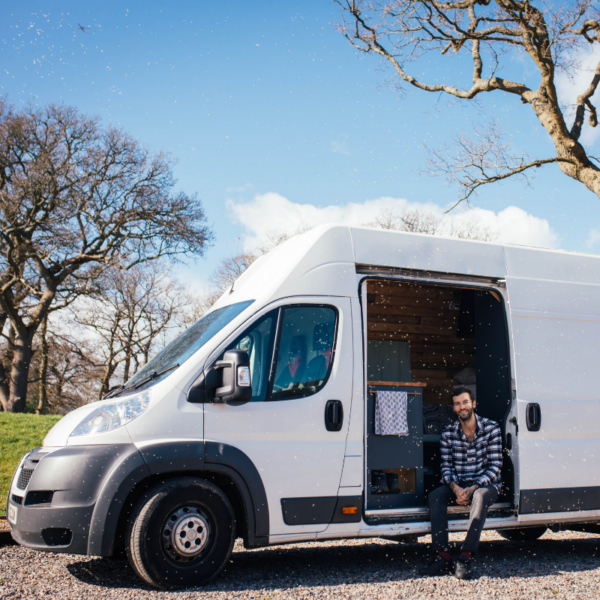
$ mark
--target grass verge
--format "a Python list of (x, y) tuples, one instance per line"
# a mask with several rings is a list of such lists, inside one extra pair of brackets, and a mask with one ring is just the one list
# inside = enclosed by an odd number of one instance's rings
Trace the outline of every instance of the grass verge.
[(46, 415), (20, 414), (0, 412), (0, 515), (5, 515), (8, 489), (14, 472), (21, 457), (31, 449), (42, 445), (43, 440), (47, 433), (61, 417), (60, 415)]

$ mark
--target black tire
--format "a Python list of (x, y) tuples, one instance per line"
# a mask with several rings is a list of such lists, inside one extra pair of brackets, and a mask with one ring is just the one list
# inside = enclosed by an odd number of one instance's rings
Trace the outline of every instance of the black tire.
[(225, 566), (233, 548), (236, 528), (234, 512), (226, 495), (214, 484), (202, 479), (193, 477), (179, 477), (154, 486), (138, 502), (129, 520), (126, 537), (127, 556), (132, 567), (140, 578), (156, 588), (167, 590), (202, 585), (217, 575)]
[(499, 535), (507, 540), (516, 542), (529, 541), (534, 541), (541, 537), (547, 530), (547, 527), (543, 526), (535, 527), (517, 529), (512, 529), (498, 530)]

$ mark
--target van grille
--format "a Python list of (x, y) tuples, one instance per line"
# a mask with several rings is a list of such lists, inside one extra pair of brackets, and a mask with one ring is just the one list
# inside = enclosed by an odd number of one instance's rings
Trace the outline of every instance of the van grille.
[(16, 487), (21, 490), (25, 490), (31, 478), (33, 471), (32, 469), (28, 469), (22, 468), (17, 482)]

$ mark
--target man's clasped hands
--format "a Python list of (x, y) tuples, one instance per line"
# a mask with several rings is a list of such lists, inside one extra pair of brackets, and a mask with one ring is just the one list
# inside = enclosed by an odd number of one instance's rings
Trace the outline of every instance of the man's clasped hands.
[(466, 506), (470, 504), (474, 492), (478, 487), (474, 485), (467, 488), (461, 488), (457, 483), (453, 482), (449, 485), (451, 489), (456, 496), (456, 501), (458, 505)]

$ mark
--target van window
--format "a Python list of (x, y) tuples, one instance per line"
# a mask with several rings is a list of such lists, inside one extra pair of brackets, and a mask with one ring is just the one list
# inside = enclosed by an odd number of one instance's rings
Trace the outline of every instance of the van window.
[(304, 397), (315, 393), (324, 386), (329, 374), (333, 360), (334, 341), (337, 321), (337, 312), (333, 307), (313, 306), (286, 307), (283, 312), (275, 375), (270, 400), (280, 400)]
[(266, 397), (271, 364), (278, 312), (277, 308), (254, 323), (237, 338), (226, 350), (237, 349), (244, 350), (248, 353), (250, 361), (252, 396), (251, 401), (264, 401)]
[[(187, 329), (156, 356), (142, 369), (129, 380), (123, 389), (123, 392), (139, 384), (152, 373), (161, 374), (167, 374), (182, 364), (223, 328), (252, 304), (253, 300), (237, 303), (217, 309), (205, 315), (198, 321)], [(160, 375), (151, 380), (154, 384), (160, 380)]]

